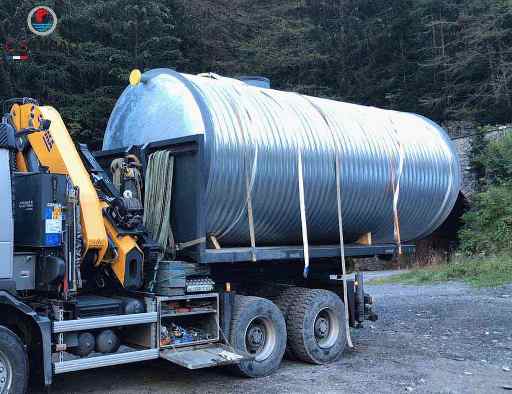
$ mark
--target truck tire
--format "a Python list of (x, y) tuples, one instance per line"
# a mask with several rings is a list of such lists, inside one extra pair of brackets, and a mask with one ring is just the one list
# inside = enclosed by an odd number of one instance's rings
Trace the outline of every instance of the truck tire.
[(17, 335), (7, 328), (0, 326), (0, 394), (23, 394), (27, 391), (28, 379), (28, 360), (24, 345)]
[(298, 287), (289, 287), (282, 290), (277, 296), (269, 298), (278, 306), (286, 320), (288, 312), (289, 306), (295, 302), (295, 298), (298, 293), (309, 290), (304, 288)]
[(274, 303), (266, 299), (258, 297), (236, 295), (234, 305), (230, 336), (230, 345), (243, 353), (248, 353), (253, 359), (241, 362), (231, 368), (235, 373), (247, 377), (261, 377), (269, 375), (279, 368), (286, 348), (286, 326), (284, 318), (281, 312)]
[[(279, 295), (271, 299), (282, 312), (286, 323), (288, 328), (288, 314), (290, 306), (291, 305), (296, 302), (298, 294), (302, 293), (309, 290), (309, 289), (298, 287), (289, 287), (281, 291)], [(294, 355), (289, 342), (289, 335), (288, 338), (285, 354), (285, 357), (290, 360), (297, 360), (297, 357)]]
[(330, 291), (318, 289), (302, 289), (293, 293), (294, 297), (293, 303), (289, 305), (287, 313), (288, 347), (293, 356), (305, 362), (316, 364), (325, 364), (333, 362), (340, 358), (346, 346), (345, 313), (343, 302), (336, 294)]

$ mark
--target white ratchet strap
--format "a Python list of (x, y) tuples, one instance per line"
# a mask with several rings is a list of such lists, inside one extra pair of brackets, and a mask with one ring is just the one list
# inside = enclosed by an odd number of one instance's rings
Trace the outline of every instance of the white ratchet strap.
[(302, 155), (300, 149), (298, 151), (298, 172), (299, 194), (300, 211), (301, 219), (302, 232), (304, 255), (304, 261), (305, 265), (303, 274), (305, 278), (307, 278), (309, 269), (309, 248), (307, 227), (306, 210), (305, 204), (304, 181), (303, 176)]
[(351, 339), (349, 319), (348, 296), (347, 281), (346, 266), (344, 246), (343, 226), (342, 217), (341, 190), (341, 178), (340, 173), (341, 171), (339, 159), (338, 155), (336, 155), (336, 160), (335, 164), (337, 201), (337, 208), (339, 229), (340, 247), (340, 253), (342, 269), (343, 291), (343, 297), (345, 313), (345, 328), (346, 334), (347, 344), (349, 348), (353, 348), (354, 346)]
[(393, 175), (392, 183), (393, 191), (393, 215), (394, 233), (395, 239), (398, 249), (398, 255), (402, 255), (400, 228), (398, 208), (399, 197), (400, 191), (400, 180), (402, 175), (404, 162), (404, 151), (398, 135), (398, 132), (395, 127), (396, 143), (398, 148), (399, 164), (397, 174), (393, 171), (392, 175)]
[[(252, 255), (252, 261), (256, 261), (256, 257), (255, 234), (251, 194), (254, 186), (257, 169), (258, 153), (258, 146), (255, 142), (254, 147), (254, 154), (250, 174), (246, 174), (246, 197), (245, 202), (235, 219), (221, 234), (218, 234), (216, 238), (220, 240), (229, 233), (238, 224), (247, 208)], [(251, 123), (248, 127), (242, 120), (242, 118), (239, 113), (235, 111), (235, 115), (238, 121), (244, 142), (248, 146), (252, 145), (250, 140), (245, 141), (247, 136), (244, 131), (249, 127), (254, 127), (252, 118), (249, 117), (249, 122)], [(239, 95), (238, 99), (244, 97), (241, 91), (235, 85), (234, 88)], [(248, 114), (250, 106), (245, 106), (244, 101), (238, 102), (243, 105)], [(246, 84), (243, 83), (239, 86), (246, 87)]]
[(181, 250), (206, 242), (206, 237), (202, 237), (197, 239), (182, 243), (178, 243), (176, 246), (177, 250)]
[(251, 245), (252, 261), (256, 263), (256, 254), (255, 235), (254, 224), (252, 204), (251, 193), (250, 177), (247, 174), (246, 179), (247, 204), (247, 210), (249, 226), (250, 238)]

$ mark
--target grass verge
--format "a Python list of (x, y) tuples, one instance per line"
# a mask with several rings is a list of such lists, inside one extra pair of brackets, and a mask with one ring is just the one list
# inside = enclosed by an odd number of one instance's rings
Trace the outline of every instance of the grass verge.
[(414, 269), (405, 273), (392, 276), (371, 281), (372, 284), (398, 283), (407, 284), (421, 284), (436, 283), (450, 281), (463, 281), (475, 287), (496, 287), (510, 283), (512, 283), (512, 256), (502, 256), (490, 257), (482, 256), (484, 257), (461, 258), (450, 263), (431, 267)]

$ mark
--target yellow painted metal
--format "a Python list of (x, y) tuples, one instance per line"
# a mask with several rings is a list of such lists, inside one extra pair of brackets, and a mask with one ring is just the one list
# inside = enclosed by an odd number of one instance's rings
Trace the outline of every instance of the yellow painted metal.
[(16, 163), (17, 169), (21, 172), (28, 172), (28, 167), (25, 158), (21, 152), (17, 152), (16, 155)]
[[(50, 173), (64, 174), (69, 176), (73, 185), (79, 187), (79, 192), (81, 211), (81, 219), (84, 247), (84, 255), (91, 250), (96, 252), (95, 264), (99, 265), (102, 261), (108, 247), (108, 240), (103, 217), (101, 204), (88, 172), (84, 166), (78, 152), (58, 111), (48, 106), (39, 106), (32, 104), (25, 104), (21, 105), (15, 104), (11, 110), (13, 122), (18, 131), (33, 127), (37, 129), (42, 119), (46, 119), (51, 121), (50, 129), (45, 132), (36, 132), (28, 135), (28, 139), (34, 152), (42, 166), (48, 167)], [(22, 156), (18, 162), (18, 170), (27, 171), (26, 160)]]
[[(141, 262), (143, 259), (143, 253), (132, 236), (128, 235), (120, 235), (113, 225), (105, 218), (104, 222), (106, 230), (111, 240), (114, 244), (116, 249), (116, 256), (113, 256), (110, 264), (113, 271), (121, 284), (125, 284), (126, 274), (129, 262), (127, 258), (128, 254), (134, 249), (139, 251), (141, 258)], [(108, 206), (104, 203), (104, 207)]]
[(133, 70), (132, 70), (129, 77), (129, 81), (132, 86), (135, 86), (139, 84), (142, 78), (142, 74), (140, 70), (136, 69), (135, 69)]

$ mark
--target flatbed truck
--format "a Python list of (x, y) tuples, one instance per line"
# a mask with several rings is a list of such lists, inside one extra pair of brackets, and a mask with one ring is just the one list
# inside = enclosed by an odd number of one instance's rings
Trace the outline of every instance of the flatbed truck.
[[(352, 328), (361, 326), (364, 320), (377, 318), (371, 308), (372, 298), (364, 292), (362, 273), (347, 279), (340, 263), (342, 252), (348, 257), (391, 256), (398, 252), (395, 244), (349, 244), (341, 251), (340, 245), (311, 245), (308, 250), (311, 263), (309, 275), (303, 276), (304, 246), (220, 247), (205, 231), (205, 184), (201, 168), (203, 161), (203, 140), (195, 136), (179, 138), (93, 154), (83, 145), (75, 146), (58, 112), (53, 108), (40, 106), (36, 100), (23, 98), (7, 101), (0, 127), (0, 210), (1, 214), (0, 241), (0, 393), (23, 394), (32, 385), (50, 386), (55, 376), (65, 373), (160, 358), (189, 369), (224, 365), (232, 371), (247, 377), (266, 376), (278, 368), (284, 355), (313, 364), (326, 364), (340, 359), (347, 345), (346, 319)], [(173, 156), (175, 165), (172, 206), (175, 240), (204, 240), (177, 246), (171, 259), (162, 257), (163, 252), (142, 225), (144, 196), (131, 189), (134, 172), (144, 178), (152, 155), (163, 150)], [(124, 171), (120, 188), (113, 184), (112, 163), (119, 159)], [(148, 283), (157, 280), (164, 267), (169, 268), (165, 284)], [(413, 245), (402, 245), (403, 250), (413, 250)], [(346, 282), (347, 298), (342, 294)]]

